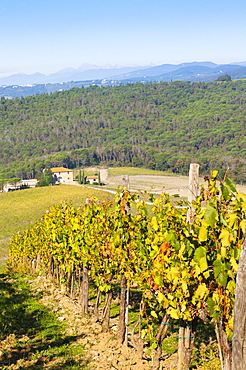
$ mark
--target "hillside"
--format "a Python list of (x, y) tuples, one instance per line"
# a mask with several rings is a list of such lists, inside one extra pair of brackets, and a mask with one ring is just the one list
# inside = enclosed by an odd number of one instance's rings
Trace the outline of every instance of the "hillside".
[(144, 166), (149, 168), (183, 174), (187, 174), (189, 163), (195, 161), (201, 165), (201, 174), (206, 174), (210, 169), (219, 168), (222, 174), (230, 166), (230, 176), (237, 181), (245, 181), (246, 126), (245, 121), (246, 106), (245, 99), (246, 81), (202, 83), (176, 82), (171, 83), (137, 84), (107, 88), (94, 86), (87, 88), (76, 88), (66, 91), (9, 100), (2, 98), (0, 102), (0, 135), (1, 139), (0, 160), (0, 177), (5, 178), (16, 176), (27, 177), (35, 176), (44, 166), (66, 166), (72, 168), (98, 164), (117, 165)]
[[(63, 185), (61, 186), (57, 186), (27, 189), (13, 192), (0, 194), (0, 200), (3, 211), (0, 215), (0, 249), (1, 247), (1, 242), (9, 239), (14, 234), (22, 231), (26, 229), (43, 216), (48, 209), (55, 204), (57, 204), (65, 201), (77, 207), (85, 203), (86, 199), (95, 196), (101, 201), (106, 200), (113, 199), (113, 195), (93, 189), (76, 186)], [(13, 215), (13, 206), (15, 208), (15, 212)]]

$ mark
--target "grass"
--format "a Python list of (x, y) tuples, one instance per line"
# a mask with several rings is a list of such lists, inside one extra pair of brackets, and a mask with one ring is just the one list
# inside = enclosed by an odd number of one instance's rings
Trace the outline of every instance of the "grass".
[(173, 332), (169, 333), (168, 331), (166, 338), (163, 341), (162, 348), (164, 353), (167, 354), (172, 354), (176, 352), (178, 347), (178, 338), (177, 333)]
[(166, 176), (170, 175), (171, 176), (176, 176), (172, 173), (166, 172), (153, 170), (149, 169), (132, 167), (114, 167), (116, 168), (109, 169), (108, 172), (109, 176), (129, 175), (155, 175), (162, 176), (160, 175)]
[(88, 369), (87, 364), (83, 357), (84, 350), (82, 345), (77, 343), (79, 336), (70, 336), (66, 335), (66, 328), (63, 322), (58, 321), (55, 314), (39, 302), (43, 292), (32, 293), (30, 287), (27, 283), (25, 278), (16, 275), (9, 277), (2, 275), (0, 277), (0, 303), (2, 310), (2, 314), (0, 317), (0, 326), (1, 340), (0, 344), (1, 356), (1, 364), (0, 368), (4, 370), (10, 369), (21, 370), (38, 370), (43, 368), (52, 370), (65, 369), (73, 370), (78, 369)]
[[(2, 309), (2, 314), (0, 318), (0, 350), (1, 362), (0, 369), (5, 370), (39, 370), (43, 369), (52, 370), (67, 369), (69, 370), (86, 369), (90, 368), (89, 362), (84, 359), (85, 348), (83, 344), (79, 343), (81, 338), (85, 335), (83, 332), (78, 335), (67, 335), (66, 330), (65, 321), (57, 321), (58, 314), (52, 312), (39, 301), (43, 298), (43, 293), (40, 289), (32, 290), (27, 282), (32, 278), (18, 275), (7, 276), (2, 274), (0, 277), (0, 305)], [(209, 331), (205, 330), (202, 323), (202, 329), (196, 337), (196, 343), (192, 358), (191, 368), (202, 370), (220, 370), (217, 345), (211, 327)], [(166, 337), (163, 342), (163, 355), (168, 358), (177, 352), (178, 342), (178, 323), (171, 325)], [(133, 289), (131, 293), (131, 305), (138, 307), (140, 297), (137, 289)], [(134, 324), (138, 319), (138, 312), (131, 308), (129, 318), (130, 332)], [(111, 318), (116, 318), (119, 314), (119, 306), (113, 303), (111, 309)], [(117, 339), (113, 335), (112, 340)]]
[(113, 199), (114, 195), (97, 190), (99, 191), (87, 187), (64, 185), (55, 186), (29, 189), (6, 193), (0, 193), (0, 202), (3, 211), (0, 214), (0, 272), (2, 272), (6, 261), (6, 257), (11, 236), (18, 232), (21, 232), (28, 228), (36, 221), (42, 217), (43, 215), (52, 205), (65, 201), (69, 202), (75, 206), (78, 206), (85, 203), (86, 198), (89, 198), (95, 196), (101, 200)]
[(112, 195), (85, 187), (65, 185), (60, 185), (58, 186), (28, 189), (19, 191), (0, 194), (0, 200), (2, 208), (5, 212), (1, 212), (0, 217), (1, 230), (0, 231), (0, 239), (8, 238), (18, 231), (23, 231), (31, 225), (43, 215), (47, 209), (48, 209), (53, 205), (65, 201), (70, 202), (75, 206), (85, 203), (86, 198), (89, 198), (95, 196), (102, 200), (110, 198)]
[(8, 248), (9, 242), (10, 239), (8, 238), (0, 242), (0, 259), (5, 259), (6, 255), (6, 249)]

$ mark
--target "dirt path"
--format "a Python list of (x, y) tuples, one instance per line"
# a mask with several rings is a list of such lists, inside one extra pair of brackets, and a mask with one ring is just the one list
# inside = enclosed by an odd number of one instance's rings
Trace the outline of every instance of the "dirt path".
[[(39, 277), (28, 282), (32, 285), (34, 291), (39, 291), (44, 290), (44, 294), (41, 301), (44, 305), (49, 307), (53, 311), (55, 311), (59, 320), (64, 320), (67, 326), (67, 334), (80, 337), (76, 342), (83, 344), (85, 349), (86, 357), (89, 361), (91, 369), (100, 370), (149, 370), (151, 367), (151, 359), (147, 353), (147, 347), (144, 353), (143, 359), (139, 358), (137, 352), (131, 347), (122, 346), (118, 344), (116, 337), (118, 318), (111, 318), (110, 325), (110, 331), (107, 333), (101, 333), (101, 325), (88, 315), (81, 315), (79, 303), (74, 301), (61, 291), (52, 283), (44, 277)], [(162, 361), (162, 369), (167, 369), (171, 370), (175, 369), (176, 355)]]
[[(177, 193), (181, 197), (188, 198), (188, 184), (189, 180), (188, 176), (175, 175), (171, 176), (161, 175), (129, 175), (130, 189), (132, 191), (146, 191), (153, 194), (161, 194), (163, 191), (172, 195), (176, 195)], [(108, 169), (100, 169), (101, 178), (102, 182), (104, 182), (106, 186), (111, 187), (117, 190), (117, 187), (122, 185), (122, 175), (112, 176), (108, 174)], [(237, 185), (237, 190), (246, 193), (246, 185)], [(199, 185), (205, 184), (203, 177), (199, 177)], [(96, 171), (96, 168), (88, 168), (84, 170)]]
[[(182, 197), (188, 197), (188, 176), (160, 176), (154, 175), (156, 176), (150, 175), (129, 175), (130, 189), (132, 191), (146, 191), (153, 194), (160, 194), (163, 192), (169, 193), (171, 195), (178, 194)], [(122, 176), (109, 176), (107, 183), (116, 187), (122, 183)], [(205, 182), (201, 179), (200, 179), (200, 185)]]

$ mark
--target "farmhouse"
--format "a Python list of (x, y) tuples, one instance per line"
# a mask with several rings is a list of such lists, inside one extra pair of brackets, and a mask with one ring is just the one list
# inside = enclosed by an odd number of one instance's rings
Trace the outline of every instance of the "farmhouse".
[(56, 182), (61, 183), (65, 183), (72, 182), (73, 180), (73, 170), (67, 168), (61, 167), (55, 167), (50, 169)]
[(36, 185), (38, 181), (37, 179), (25, 179), (21, 181), (21, 184), (28, 187), (29, 188), (34, 188)]
[[(21, 180), (16, 183), (6, 182), (8, 183), (4, 184), (2, 192), (6, 192), (23, 189), (26, 188), (34, 188), (36, 185), (38, 180), (36, 179), (23, 179), (25, 180)], [(10, 180), (11, 182), (11, 179)]]
[(21, 182), (19, 182), (15, 184), (9, 183), (4, 184), (2, 192), (9, 192), (11, 191), (20, 190), (21, 184)]
[(92, 184), (98, 184), (99, 180), (98, 176), (86, 176), (86, 182), (87, 180), (90, 184), (94, 185)]

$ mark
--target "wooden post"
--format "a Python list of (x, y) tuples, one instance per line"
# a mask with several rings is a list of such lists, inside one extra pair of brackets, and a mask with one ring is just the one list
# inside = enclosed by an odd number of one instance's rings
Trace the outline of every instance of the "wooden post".
[(236, 290), (234, 312), (234, 332), (232, 340), (232, 370), (246, 370), (246, 291), (245, 287), (246, 281), (246, 236), (243, 244), (239, 262), (238, 271), (236, 281)]
[(170, 319), (170, 316), (166, 313), (165, 313), (160, 324), (155, 338), (157, 342), (157, 346), (154, 353), (153, 360), (153, 364), (151, 370), (159, 370), (160, 368), (160, 360), (162, 353), (162, 344), (163, 340), (165, 337), (167, 332)]
[(189, 327), (187, 322), (183, 320), (180, 320), (179, 336), (178, 347), (178, 359), (177, 370), (188, 370), (191, 358), (192, 351), (194, 343), (194, 333), (192, 327), (192, 322), (190, 322), (191, 327)]
[(129, 302), (130, 290), (131, 289), (127, 288), (126, 293), (126, 304), (125, 321), (125, 336), (124, 345), (127, 346), (128, 346), (128, 324), (129, 308)]
[(187, 222), (190, 223), (192, 222), (194, 210), (192, 205), (192, 201), (196, 199), (196, 198), (199, 194), (199, 164), (193, 163), (190, 164), (189, 176), (188, 195), (188, 200), (190, 204), (187, 214)]
[[(194, 334), (192, 328), (192, 322), (190, 322), (190, 327), (186, 321), (180, 320), (179, 336), (178, 347), (178, 359), (177, 370), (183, 370), (188, 369), (191, 357), (194, 340)], [(199, 194), (199, 164), (191, 163), (190, 165), (189, 176), (188, 195), (189, 207), (187, 213), (187, 223), (192, 223), (194, 214), (194, 209), (192, 203), (196, 198)]]
[(221, 369), (223, 370), (223, 357), (221, 345), (220, 335), (219, 333), (218, 324), (216, 321), (215, 326), (215, 330), (218, 346), (219, 354)]
[(81, 300), (81, 304), (82, 314), (87, 314), (88, 312), (88, 306), (89, 292), (89, 288), (88, 271), (87, 269), (84, 265), (83, 267), (83, 279), (82, 283)]
[(184, 361), (185, 355), (184, 346), (184, 342), (183, 337), (184, 339), (184, 334), (185, 330), (183, 326), (180, 325), (179, 328), (179, 332), (178, 349), (178, 360), (177, 369), (179, 370), (183, 370), (184, 368)]
[(120, 344), (121, 344), (125, 341), (126, 327), (126, 305), (127, 305), (126, 301), (127, 281), (127, 280), (124, 274), (123, 274), (121, 278), (120, 287), (121, 290), (120, 295), (120, 309), (119, 320), (117, 337)]
[(103, 311), (102, 326), (102, 332), (107, 332), (109, 328), (110, 316), (110, 307), (112, 300), (112, 292), (111, 290), (107, 292), (105, 298), (105, 302)]
[[(124, 327), (124, 337), (122, 338), (124, 346), (128, 346), (128, 324), (129, 304), (129, 293), (130, 295), (129, 287), (127, 287), (127, 281), (125, 278), (125, 285), (126, 291), (124, 295), (121, 294), (121, 299), (125, 302), (121, 302), (122, 310), (122, 315), (124, 315), (124, 320), (122, 316), (121, 321), (122, 319), (121, 325), (123, 329)], [(125, 188), (127, 192), (130, 192), (130, 188), (129, 175), (123, 175), (122, 178), (122, 187)], [(125, 205), (125, 210), (129, 215), (131, 212), (130, 208), (126, 203)], [(124, 194), (124, 189), (123, 191)]]
[(122, 178), (122, 187), (125, 187), (128, 192), (130, 191), (130, 188), (129, 175), (123, 175)]

